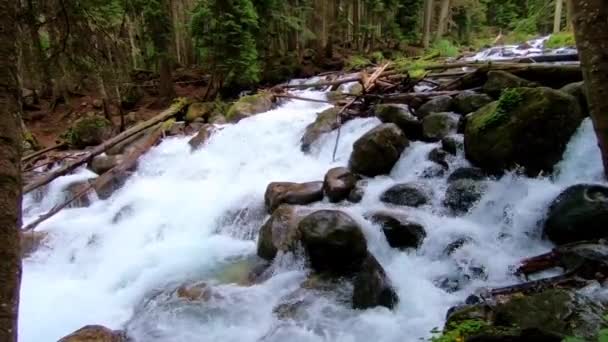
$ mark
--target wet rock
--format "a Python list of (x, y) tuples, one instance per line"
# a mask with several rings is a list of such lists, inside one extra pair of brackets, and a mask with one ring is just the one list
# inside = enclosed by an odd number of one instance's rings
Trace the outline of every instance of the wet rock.
[(391, 187), (382, 194), (380, 198), (381, 202), (397, 205), (416, 207), (426, 204), (430, 201), (430, 196), (420, 184), (414, 183), (401, 183)]
[(231, 122), (236, 122), (250, 116), (268, 111), (273, 108), (273, 96), (269, 93), (261, 93), (254, 95), (250, 95), (242, 97), (230, 107), (226, 115), (227, 120)]
[(454, 110), (458, 113), (463, 114), (467, 114), (475, 111), (493, 101), (491, 97), (486, 94), (482, 94), (469, 90), (465, 90), (457, 95), (454, 99)]
[(287, 251), (293, 249), (295, 242), (299, 239), (297, 226), (303, 215), (301, 212), (299, 215), (297, 210), (294, 206), (283, 204), (276, 209), (268, 220), (264, 224), (260, 230), (257, 247), (257, 255), (267, 260), (273, 260), (278, 251)]
[[(68, 185), (64, 191), (67, 194), (66, 199), (73, 198), (78, 194), (90, 187), (90, 183), (89, 180), (82, 180), (84, 181), (75, 182)], [(68, 208), (80, 208), (89, 206), (91, 202), (87, 193), (86, 195), (81, 196), (76, 200), (69, 204)]]
[(110, 155), (102, 154), (93, 158), (93, 159), (89, 164), (89, 169), (99, 175), (100, 175), (106, 172), (120, 164), (124, 161), (124, 156), (119, 154), (120, 155)]
[(447, 136), (451, 134), (456, 133), (458, 125), (459, 117), (458, 115), (451, 113), (434, 113), (427, 116), (423, 119), (423, 136), (425, 140), (430, 141), (439, 141)]
[(265, 193), (265, 204), (268, 212), (271, 213), (281, 204), (296, 204), (303, 205), (312, 203), (323, 199), (323, 182), (318, 181), (316, 182), (299, 183), (285, 182), (274, 182), (269, 184)]
[(212, 124), (219, 125), (228, 123), (227, 122), (226, 117), (220, 114), (213, 116), (209, 119), (209, 123)]
[(124, 331), (112, 330), (103, 326), (99, 325), (88, 325), (60, 339), (58, 342), (124, 342), (128, 341), (127, 335)]
[(213, 298), (215, 294), (210, 286), (205, 282), (195, 282), (197, 283), (186, 284), (182, 285), (176, 289), (175, 294), (177, 298), (190, 302), (201, 301), (206, 302)]
[(499, 71), (489, 71), (487, 75), (487, 80), (482, 89), (483, 92), (490, 95), (494, 97), (499, 97), (504, 90), (509, 88), (530, 87), (535, 87), (539, 85), (537, 84), (516, 76), (510, 73), (503, 71), (497, 70)]
[(563, 191), (551, 204), (548, 211), (547, 218), (543, 230), (545, 235), (553, 242), (558, 245), (585, 240), (594, 240), (602, 238), (608, 238), (608, 187), (588, 184), (578, 184), (570, 187)]
[[(596, 340), (599, 329), (605, 328), (608, 324), (603, 318), (605, 308), (598, 303), (583, 295), (576, 292), (563, 289), (549, 289), (541, 292), (527, 295), (510, 295), (503, 298), (499, 301), (485, 302), (478, 304), (465, 306), (457, 309), (449, 316), (446, 325), (447, 330), (460, 325), (464, 322), (475, 320), (482, 323), (483, 327), (494, 331), (494, 332), (524, 329), (539, 329), (547, 333), (563, 336), (575, 336), (590, 340)], [(486, 329), (481, 329), (475, 333), (481, 333)]]
[(309, 152), (312, 145), (315, 142), (324, 134), (331, 132), (339, 126), (337, 122), (337, 116), (339, 112), (339, 108), (334, 107), (325, 110), (318, 114), (314, 122), (310, 124), (306, 127), (305, 132), (301, 139), (301, 150), (304, 152)]
[(458, 152), (463, 150), (464, 148), (464, 143), (459, 137), (451, 135), (452, 136), (447, 136), (442, 139), (441, 141), (442, 149), (452, 155), (456, 155)]
[(214, 103), (210, 102), (194, 102), (189, 105), (186, 113), (185, 118), (186, 122), (192, 122), (199, 118), (205, 120), (209, 118), (214, 108)]
[(473, 242), (473, 239), (469, 237), (462, 237), (455, 240), (450, 243), (444, 248), (443, 253), (444, 255), (449, 256), (453, 254), (453, 253), (467, 244)]
[(298, 230), (301, 236), (301, 241), (308, 255), (312, 268), (316, 271), (340, 275), (351, 274), (359, 269), (362, 263), (367, 256), (367, 243), (359, 225), (348, 215), (343, 212), (335, 210), (321, 210), (312, 213), (302, 219), (298, 225)]
[(538, 88), (515, 88), (504, 92), (499, 101), (494, 102), (475, 112), (467, 122), (465, 134), (465, 151), (467, 158), (474, 164), (492, 173), (499, 173), (521, 165), (529, 176), (536, 176), (540, 171), (550, 172), (555, 164), (561, 159), (567, 143), (584, 118), (577, 101), (571, 96), (559, 91), (539, 86)]
[(20, 234), (21, 241), (20, 239), (21, 252), (22, 258), (25, 258), (36, 252), (48, 237), (48, 233), (45, 231), (25, 231)]
[(461, 179), (451, 182), (448, 186), (444, 200), (444, 205), (453, 211), (452, 212), (458, 215), (467, 213), (481, 198), (487, 187), (485, 183), (471, 180), (469, 179)]
[(560, 89), (561, 91), (569, 94), (575, 97), (579, 103), (583, 114), (588, 115), (589, 113), (589, 108), (587, 100), (587, 93), (586, 88), (583, 81), (577, 82), (566, 85)]
[(407, 105), (399, 104), (381, 104), (374, 107), (375, 115), (384, 123), (394, 123), (403, 131), (408, 139), (413, 140), (420, 140), (422, 137), (422, 123), (418, 118), (410, 113)]
[(449, 168), (449, 165), (447, 161), (448, 156), (447, 152), (440, 148), (435, 148), (429, 152), (428, 157), (429, 160), (432, 161), (445, 168)]
[(191, 138), (188, 142), (192, 150), (195, 150), (206, 143), (213, 134), (215, 131), (215, 126), (211, 124), (205, 124), (192, 139)]
[(482, 169), (474, 167), (462, 167), (457, 169), (448, 177), (447, 182), (450, 183), (460, 180), (470, 180), (481, 181), (487, 179), (487, 175)]
[(409, 220), (403, 215), (394, 214), (389, 212), (378, 212), (370, 215), (370, 220), (381, 227), (389, 245), (394, 248), (398, 248), (402, 249), (407, 248), (416, 248), (420, 246), (427, 235), (423, 226)]
[(357, 173), (372, 177), (375, 176), (389, 173), (400, 157), (402, 152), (410, 144), (405, 135), (395, 124), (390, 123), (388, 124), (382, 124), (369, 131), (356, 141), (353, 146), (353, 151), (350, 157), (349, 163), (350, 169)]
[(86, 147), (99, 145), (112, 136), (112, 125), (108, 120), (100, 116), (83, 117), (76, 121), (62, 136), (71, 147), (78, 149), (83, 149)]
[(372, 308), (378, 306), (383, 306), (392, 309), (398, 304), (399, 298), (392, 285), (390, 280), (382, 267), (378, 262), (375, 257), (369, 254), (361, 266), (361, 269), (355, 278), (354, 282), (353, 299), (353, 308), (358, 309), (363, 309)]
[(95, 188), (96, 193), (99, 198), (103, 200), (111, 197), (118, 189), (122, 188), (128, 179), (133, 173), (128, 171), (114, 176), (110, 181), (105, 183), (104, 186), (100, 186)]
[(356, 183), (355, 187), (351, 190), (347, 198), (348, 201), (352, 203), (360, 203), (363, 198), (365, 192), (365, 188), (367, 185), (367, 181), (363, 180), (361, 180)]
[(347, 198), (350, 193), (355, 187), (358, 180), (358, 177), (345, 167), (337, 167), (329, 170), (325, 175), (323, 189), (329, 200), (334, 203), (339, 202)]
[(434, 164), (428, 167), (427, 167), (420, 173), (420, 177), (427, 179), (434, 178), (443, 177), (445, 174), (446, 168), (443, 166), (436, 164)]
[(418, 108), (416, 114), (419, 118), (423, 118), (433, 113), (447, 112), (451, 110), (453, 105), (453, 99), (449, 96), (438, 96), (433, 98)]

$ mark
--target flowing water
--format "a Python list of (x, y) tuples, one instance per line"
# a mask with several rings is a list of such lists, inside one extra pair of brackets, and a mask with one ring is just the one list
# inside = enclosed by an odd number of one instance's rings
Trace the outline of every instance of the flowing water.
[[(586, 120), (571, 141), (555, 174), (532, 179), (512, 173), (490, 182), (487, 194), (465, 217), (450, 217), (442, 206), (447, 174), (433, 178), (422, 177), (434, 164), (426, 159), (428, 152), (439, 144), (412, 142), (390, 174), (370, 180), (362, 203), (333, 205), (324, 200), (313, 207), (339, 207), (361, 223), (369, 248), (386, 270), (401, 300), (393, 311), (381, 307), (362, 311), (352, 310), (343, 299), (350, 288), (325, 295), (307, 295), (305, 291), (296, 291), (309, 272), (302, 256), (280, 255), (272, 266), (272, 277), (261, 283), (245, 287), (231, 282), (225, 274), (255, 259), (257, 232), (264, 220), (263, 195), (269, 181), (320, 181), (330, 167), (346, 165), (355, 140), (380, 122), (374, 118), (352, 120), (343, 126), (336, 162), (331, 157), (336, 132), (326, 135), (314, 146), (311, 155), (301, 153), (299, 141), (306, 126), (325, 105), (293, 100), (274, 110), (222, 127), (203, 148), (191, 153), (187, 137), (168, 138), (144, 156), (135, 175), (107, 201), (95, 200), (89, 207), (66, 209), (37, 228), (50, 234), (44, 246), (24, 261), (19, 335), (24, 342), (53, 341), (87, 324), (100, 324), (113, 328), (124, 328), (137, 341), (348, 341), (414, 341), (429, 337), (433, 328), (442, 326), (447, 310), (480, 287), (508, 285), (519, 281), (510, 272), (520, 258), (549, 250), (550, 244), (542, 240), (540, 225), (549, 202), (565, 187), (578, 182), (601, 182), (601, 162), (590, 121)], [(416, 180), (434, 191), (431, 205), (404, 209), (412, 219), (425, 225), (428, 235), (418, 251), (400, 251), (389, 247), (379, 227), (363, 219), (363, 214), (386, 206), (377, 200), (380, 193), (394, 183)], [(29, 196), (24, 199), (25, 223), (63, 200), (62, 190), (71, 182), (92, 177), (91, 173), (86, 170), (54, 181), (42, 203)], [(185, 303), (161, 291), (186, 282), (203, 280), (213, 285), (213, 295), (208, 301)], [(307, 297), (306, 313), (298, 319), (279, 319), (272, 309), (296, 296)], [(439, 286), (444, 279), (455, 279), (474, 269), (482, 272), (451, 293)], [(448, 244), (464, 236), (472, 241), (448, 256), (443, 252)], [(450, 170), (468, 164), (462, 155), (450, 159)], [(323, 99), (324, 92), (302, 91), (298, 95)]]

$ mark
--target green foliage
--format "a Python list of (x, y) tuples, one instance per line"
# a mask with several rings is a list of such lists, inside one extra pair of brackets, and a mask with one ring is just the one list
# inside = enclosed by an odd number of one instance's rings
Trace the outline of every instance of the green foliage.
[(360, 55), (353, 55), (348, 58), (345, 63), (345, 68), (350, 71), (355, 70), (360, 70), (372, 64), (371, 60)]
[(261, 70), (258, 55), (257, 44), (255, 39), (258, 28), (258, 16), (255, 8), (251, 0), (235, 0), (231, 1), (217, 0), (201, 0), (193, 13), (191, 23), (192, 34), (203, 57), (213, 71), (215, 80), (221, 86), (233, 84), (245, 85), (258, 82)]
[(453, 57), (457, 56), (459, 52), (459, 48), (450, 41), (446, 39), (441, 39), (433, 43), (429, 52), (432, 55), (437, 55), (440, 57)]
[(557, 48), (569, 46), (575, 46), (576, 42), (573, 33), (569, 32), (561, 32), (563, 33), (552, 34), (545, 44), (545, 47), (550, 48)]
[(481, 320), (474, 320), (465, 320), (449, 326), (447, 328), (444, 332), (431, 338), (431, 342), (459, 342), (463, 341), (466, 337), (476, 333), (488, 327), (487, 323)]
[(422, 58), (413, 59), (411, 58), (399, 58), (393, 61), (394, 68), (399, 72), (402, 73), (408, 72), (411, 78), (418, 78), (423, 76), (426, 72), (424, 68), (432, 64), (429, 60)]
[(509, 113), (520, 104), (523, 99), (521, 94), (518, 89), (514, 88), (512, 89), (505, 89), (499, 98), (497, 106), (494, 112), (484, 121), (483, 126), (479, 129), (485, 130), (499, 125), (505, 121), (509, 118)]

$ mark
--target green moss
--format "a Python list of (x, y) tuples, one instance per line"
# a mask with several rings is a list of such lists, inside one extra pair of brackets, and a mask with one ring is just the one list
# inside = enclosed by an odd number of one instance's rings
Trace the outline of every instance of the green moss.
[(573, 33), (569, 32), (563, 32), (551, 35), (545, 44), (545, 48), (555, 48), (575, 46), (576, 42)]
[(474, 319), (476, 320), (466, 320), (459, 322), (455, 324), (449, 324), (446, 328), (442, 333), (431, 338), (431, 342), (459, 342), (464, 341), (465, 338), (489, 328), (489, 324), (484, 321)]
[(453, 57), (457, 56), (459, 52), (459, 47), (454, 44), (450, 41), (446, 39), (442, 39), (433, 43), (428, 54), (432, 55), (436, 55), (439, 57)]
[(60, 136), (71, 146), (77, 148), (83, 148), (87, 146), (99, 144), (99, 143), (103, 142), (104, 135), (104, 131), (111, 129), (111, 123), (103, 117), (99, 116), (92, 116), (79, 119), (63, 134)]
[(377, 51), (370, 54), (370, 58), (373, 63), (380, 63), (384, 61), (386, 59), (381, 51)]
[(348, 70), (359, 70), (371, 65), (372, 64), (371, 60), (363, 56), (359, 55), (353, 55), (348, 58), (345, 63), (345, 68)]
[(479, 129), (486, 130), (497, 126), (505, 122), (509, 118), (511, 110), (513, 110), (522, 102), (523, 98), (521, 92), (517, 88), (513, 88), (504, 90), (501, 96), (498, 101), (496, 106), (494, 110), (483, 118), (484, 120), (480, 124)]
[(270, 96), (266, 93), (259, 93), (261, 94), (250, 95), (242, 97), (237, 101), (233, 103), (227, 112), (226, 117), (229, 120), (237, 120), (254, 114), (258, 114), (270, 110), (272, 106), (272, 101)]
[(433, 64), (431, 61), (424, 59), (419, 59), (421, 58), (416, 59), (404, 57), (403, 58), (399, 58), (394, 61), (393, 64), (396, 70), (401, 73), (408, 72), (412, 78), (422, 78), (426, 72), (425, 68)]

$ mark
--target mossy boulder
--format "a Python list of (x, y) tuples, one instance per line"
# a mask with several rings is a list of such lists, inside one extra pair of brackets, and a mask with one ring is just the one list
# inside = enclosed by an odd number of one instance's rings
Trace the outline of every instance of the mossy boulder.
[(83, 117), (76, 121), (62, 136), (69, 145), (74, 148), (81, 149), (86, 147), (99, 145), (112, 136), (112, 125), (106, 118), (99, 116)]
[(265, 112), (271, 110), (274, 104), (273, 101), (274, 99), (271, 93), (261, 93), (254, 95), (250, 95), (242, 97), (231, 106), (226, 115), (226, 119), (230, 121), (235, 122), (253, 115)]
[(337, 120), (337, 116), (340, 110), (340, 109), (336, 107), (332, 107), (321, 112), (317, 114), (315, 121), (307, 126), (304, 134), (301, 139), (301, 150), (304, 152), (309, 152), (311, 147), (313, 143), (317, 141), (322, 135), (330, 132), (339, 127)]
[(426, 141), (439, 141), (449, 135), (457, 132), (458, 125), (460, 117), (454, 113), (446, 112), (434, 113), (426, 116), (422, 121), (423, 137)]
[(608, 238), (608, 187), (598, 185), (586, 184), (579, 184), (570, 187), (565, 190), (553, 200), (549, 208), (543, 230), (545, 235), (553, 242), (558, 245), (585, 240), (596, 240), (602, 238)]
[(399, 159), (404, 149), (409, 145), (409, 141), (401, 129), (396, 125), (391, 123), (379, 125), (366, 133), (353, 144), (353, 151), (350, 157), (349, 163), (350, 169), (357, 173), (371, 177), (384, 174), (388, 174)]
[(201, 117), (203, 120), (208, 120), (212, 113), (215, 106), (213, 102), (194, 102), (189, 105), (185, 117), (185, 122), (192, 122)]
[(475, 111), (493, 101), (491, 97), (486, 94), (478, 93), (470, 90), (466, 90), (458, 94), (454, 99), (454, 110), (458, 113), (463, 114), (467, 114)]
[(465, 338), (484, 333), (494, 332), (493, 336), (502, 336), (501, 332), (512, 334), (528, 329), (534, 329), (542, 331), (547, 334), (554, 334), (562, 337), (573, 336), (595, 341), (599, 330), (608, 326), (608, 322), (603, 317), (606, 310), (602, 305), (579, 293), (563, 289), (548, 289), (541, 292), (527, 295), (514, 294), (495, 302), (485, 302), (460, 308), (451, 313), (448, 318), (444, 334), (466, 322), (477, 321), (481, 328), (466, 334)]
[(417, 117), (411, 114), (407, 105), (399, 104), (379, 104), (374, 107), (375, 115), (384, 123), (394, 123), (401, 129), (410, 140), (420, 140), (422, 137), (422, 123)]
[(467, 121), (465, 132), (465, 155), (472, 163), (493, 173), (499, 173), (517, 166), (524, 167), (528, 175), (535, 176), (542, 171), (551, 171), (556, 162), (560, 160), (568, 142), (584, 118), (579, 105), (575, 98), (563, 92), (543, 87), (536, 88), (517, 88), (506, 90), (497, 101), (487, 105), (472, 114)]
[(22, 151), (23, 155), (26, 155), (40, 149), (40, 145), (38, 141), (34, 135), (23, 125), (23, 130)]
[(487, 80), (482, 89), (483, 92), (490, 95), (494, 97), (500, 96), (503, 90), (511, 88), (526, 87), (534, 87), (538, 86), (538, 84), (519, 77), (505, 71), (489, 71), (487, 75)]
[(454, 103), (452, 97), (445, 95), (435, 97), (428, 101), (418, 108), (416, 114), (419, 118), (423, 118), (433, 113), (446, 112), (451, 110)]
[(573, 96), (578, 100), (582, 110), (584, 114), (589, 114), (589, 108), (587, 100), (587, 91), (583, 80), (579, 82), (571, 83), (564, 86), (560, 90)]

